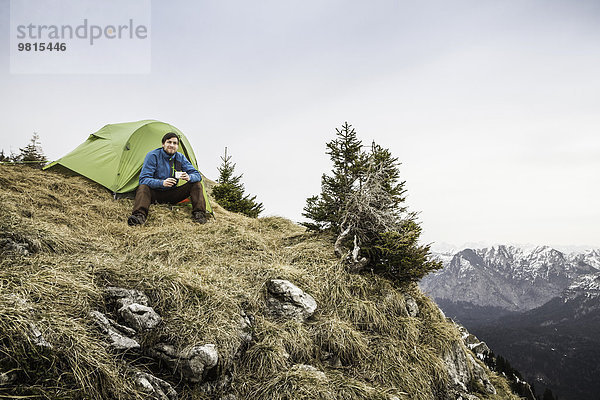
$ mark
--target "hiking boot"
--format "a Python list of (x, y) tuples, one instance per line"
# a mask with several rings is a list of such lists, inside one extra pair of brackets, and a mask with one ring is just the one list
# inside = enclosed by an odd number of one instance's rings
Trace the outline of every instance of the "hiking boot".
[(144, 224), (146, 219), (145, 215), (144, 215), (140, 213), (136, 213), (129, 216), (127, 221), (129, 226), (135, 226)]
[(201, 224), (205, 224), (207, 221), (207, 213), (206, 213), (202, 211), (196, 211), (192, 213), (192, 219), (193, 221)]

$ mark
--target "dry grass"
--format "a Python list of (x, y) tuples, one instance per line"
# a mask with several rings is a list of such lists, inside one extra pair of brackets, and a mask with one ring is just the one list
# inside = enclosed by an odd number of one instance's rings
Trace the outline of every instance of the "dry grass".
[[(30, 252), (4, 251), (0, 256), (0, 373), (14, 368), (19, 374), (18, 384), (0, 386), (0, 398), (18, 395), (34, 398), (142, 399), (125, 374), (128, 362), (142, 368), (150, 361), (107, 351), (86, 315), (92, 310), (107, 311), (101, 291), (109, 285), (143, 290), (165, 322), (155, 332), (143, 338), (145, 344), (166, 340), (181, 348), (196, 344), (215, 343), (219, 351), (221, 368), (234, 367), (233, 392), (241, 399), (387, 399), (390, 394), (403, 399), (433, 399), (439, 396), (447, 380), (439, 355), (458, 337), (455, 329), (444, 321), (434, 305), (413, 286), (398, 289), (377, 276), (349, 274), (338, 265), (328, 236), (310, 234), (288, 220), (275, 217), (251, 219), (225, 211), (215, 204), (216, 220), (202, 226), (191, 222), (189, 208), (153, 206), (145, 227), (130, 228), (125, 221), (132, 207), (132, 200), (114, 201), (110, 193), (83, 178), (0, 165), (0, 239), (19, 243)], [(305, 324), (273, 321), (263, 315), (265, 283), (270, 278), (288, 279), (312, 295), (320, 306), (311, 321)], [(238, 322), (242, 309), (255, 316), (254, 343), (237, 362), (233, 357), (240, 344)], [(27, 333), (33, 322), (54, 348), (45, 350), (31, 343)], [(407, 316), (402, 291), (408, 291), (416, 298), (422, 313), (417, 319)], [(204, 399), (197, 389), (179, 383), (177, 389), (183, 398)], [(480, 398), (511, 398), (501, 378), (494, 377), (496, 386), (503, 389), (499, 395)], [(295, 368), (294, 364), (311, 364), (325, 375)], [(337, 365), (327, 360), (333, 354), (340, 358)]]

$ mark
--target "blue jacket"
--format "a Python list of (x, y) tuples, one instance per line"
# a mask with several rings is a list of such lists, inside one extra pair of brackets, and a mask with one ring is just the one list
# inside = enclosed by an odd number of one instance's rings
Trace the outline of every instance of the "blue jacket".
[(166, 190), (172, 189), (176, 186), (173, 186), (168, 188), (163, 186), (163, 181), (170, 177), (174, 177), (175, 170), (186, 172), (190, 177), (189, 183), (199, 182), (202, 178), (201, 175), (193, 166), (182, 153), (176, 152), (173, 156), (169, 156), (162, 147), (151, 151), (146, 156), (140, 174), (139, 181), (140, 185), (148, 185), (151, 189)]

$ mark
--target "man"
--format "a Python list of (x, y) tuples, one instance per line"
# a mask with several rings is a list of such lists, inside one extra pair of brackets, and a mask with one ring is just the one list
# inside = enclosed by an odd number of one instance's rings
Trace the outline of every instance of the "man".
[[(142, 225), (146, 220), (151, 202), (175, 204), (191, 196), (192, 208), (192, 220), (202, 224), (207, 222), (206, 205), (201, 184), (202, 176), (187, 159), (183, 154), (177, 152), (180, 138), (173, 132), (164, 135), (162, 139), (162, 147), (149, 152), (145, 158), (139, 179), (140, 184), (137, 190), (132, 214), (128, 219), (129, 226)], [(182, 179), (188, 182), (181, 186), (177, 186), (178, 179)]]

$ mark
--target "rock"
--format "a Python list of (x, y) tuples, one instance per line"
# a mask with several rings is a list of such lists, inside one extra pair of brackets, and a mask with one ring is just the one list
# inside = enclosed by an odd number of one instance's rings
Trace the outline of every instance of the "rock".
[(136, 334), (136, 331), (130, 328), (119, 324), (115, 321), (106, 317), (105, 315), (97, 311), (92, 311), (90, 314), (94, 321), (106, 338), (111, 348), (118, 351), (124, 351), (138, 349), (140, 348), (139, 343), (130, 337)]
[(152, 348), (147, 350), (146, 353), (151, 357), (165, 364), (174, 371), (176, 370), (178, 363), (178, 356), (174, 346), (164, 343), (159, 343)]
[(406, 308), (408, 315), (412, 317), (416, 317), (417, 316), (419, 312), (419, 308), (417, 303), (415, 299), (410, 295), (406, 293), (404, 295), (405, 300)]
[(473, 351), (479, 358), (483, 358), (484, 355), (491, 353), (491, 351), (485, 342), (480, 341), (476, 336), (468, 332), (468, 330), (463, 326), (450, 319), (449, 318), (449, 322), (453, 323), (457, 327), (460, 332), (462, 336), (463, 341), (467, 347)]
[(43, 335), (36, 325), (32, 323), (29, 323), (29, 338), (34, 345), (41, 348), (53, 349), (53, 347), (50, 343), (46, 341)]
[(471, 346), (471, 344), (469, 347), (477, 356), (491, 353), (490, 349), (485, 342), (480, 342), (476, 344), (475, 344)]
[(131, 303), (133, 304), (123, 305), (118, 311), (119, 315), (128, 326), (139, 332), (150, 330), (156, 327), (163, 319), (156, 313), (152, 307), (150, 307), (136, 303)]
[(240, 320), (239, 324), (240, 328), (240, 337), (244, 343), (248, 343), (252, 342), (253, 338), (253, 334), (252, 330), (254, 321), (253, 315), (246, 314), (243, 310), (240, 314)]
[(112, 303), (116, 303), (120, 300), (118, 308), (131, 304), (136, 303), (146, 306), (150, 305), (147, 296), (143, 292), (133, 289), (129, 289), (117, 287), (106, 287), (105, 290), (105, 295), (108, 300)]
[(179, 361), (178, 368), (183, 378), (190, 382), (195, 383), (203, 381), (210, 369), (216, 367), (218, 360), (218, 353), (214, 344), (206, 344), (202, 346), (195, 346), (183, 352), (179, 356)]
[(492, 383), (490, 382), (489, 377), (486, 372), (484, 368), (474, 359), (472, 355), (468, 354), (468, 359), (471, 366), (472, 375), (474, 379), (478, 382), (484, 387), (486, 392), (492, 394), (496, 394), (496, 390)]
[(492, 394), (496, 394), (496, 389), (491, 383), (485, 369), (456, 341), (452, 346), (451, 350), (445, 353), (442, 358), (447, 368), (449, 378), (452, 389), (458, 391), (464, 399), (478, 398), (468, 393), (468, 384), (473, 380), (478, 382), (484, 387), (486, 392)]
[(465, 332), (463, 332), (467, 334), (463, 334), (463, 339), (464, 343), (468, 346), (470, 345), (477, 344), (480, 342), (477, 338), (477, 337), (467, 332), (466, 332), (466, 328), (465, 331)]
[(471, 378), (471, 374), (469, 368), (467, 354), (460, 345), (461, 344), (454, 342), (450, 350), (444, 353), (442, 358), (446, 366), (450, 383), (455, 388), (465, 392), (468, 391), (467, 386)]
[(0, 386), (7, 385), (12, 383), (17, 379), (17, 375), (16, 371), (13, 370), (9, 371), (0, 373)]
[(173, 345), (164, 343), (160, 343), (145, 352), (151, 357), (163, 363), (172, 370), (173, 373), (177, 373), (185, 380), (192, 383), (196, 383), (204, 381), (210, 371), (217, 366), (219, 356), (214, 344), (196, 345), (182, 352), (177, 352)]
[(294, 371), (303, 371), (308, 373), (316, 378), (320, 380), (327, 380), (326, 374), (324, 372), (319, 370), (315, 367), (310, 365), (302, 364), (295, 364), (297, 365), (292, 366), (291, 370)]
[(121, 317), (125, 324), (139, 332), (153, 329), (161, 322), (161, 318), (149, 304), (147, 296), (140, 291), (133, 289), (128, 289), (117, 287), (107, 287), (104, 292), (109, 303), (117, 309), (117, 314)]
[(317, 308), (317, 304), (313, 297), (306, 293), (287, 280), (273, 279), (267, 282), (267, 314), (273, 317), (280, 318), (290, 319), (303, 322), (311, 316)]
[[(467, 361), (471, 379), (480, 383), (484, 388), (487, 393), (496, 394), (496, 389), (490, 381), (485, 368), (480, 365), (471, 354), (467, 354)], [(468, 330), (463, 326), (449, 319), (449, 322), (455, 325), (461, 334), (462, 339), (466, 347), (472, 350), (476, 355), (478, 357), (483, 359), (485, 355), (491, 352), (489, 348), (485, 343), (480, 341), (476, 336), (468, 332)]]
[(178, 400), (178, 394), (169, 383), (145, 372), (135, 372), (133, 376), (135, 385), (141, 390), (149, 395), (154, 399), (159, 400)]

